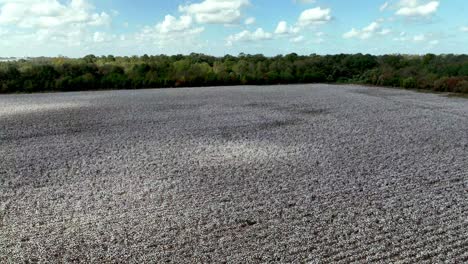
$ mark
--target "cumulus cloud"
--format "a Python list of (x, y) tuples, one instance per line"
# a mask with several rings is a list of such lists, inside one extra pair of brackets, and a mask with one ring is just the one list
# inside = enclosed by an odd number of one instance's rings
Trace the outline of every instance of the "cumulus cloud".
[(346, 38), (351, 38), (358, 37), (361, 33), (360, 31), (354, 28), (351, 29), (351, 30), (343, 34), (343, 37)]
[(103, 42), (105, 41), (105, 37), (104, 33), (100, 32), (95, 32), (93, 36), (93, 40), (96, 42)]
[(424, 34), (420, 34), (415, 36), (414, 35), (413, 40), (416, 42), (426, 41), (426, 36)]
[(307, 27), (312, 26), (320, 25), (328, 22), (332, 19), (331, 14), (331, 9), (325, 9), (320, 7), (316, 7), (310, 9), (304, 10), (300, 15), (297, 21), (294, 25), (290, 26), (288, 24), (286, 21), (280, 21), (277, 25), (274, 34), (279, 37), (283, 37), (287, 36), (290, 37), (290, 41), (294, 43), (302, 42), (306, 38), (302, 35), (298, 36), (300, 32), (306, 29)]
[(182, 15), (178, 17), (170, 15), (166, 15), (162, 20), (154, 25), (144, 27), (135, 33), (123, 35), (120, 36), (121, 41), (115, 43), (121, 45), (126, 49), (131, 50), (132, 53), (140, 51), (142, 53), (154, 52), (178, 54), (179, 53), (194, 52), (200, 49), (205, 45), (200, 38), (205, 29), (203, 26), (197, 25), (192, 17), (187, 15)]
[(299, 32), (299, 28), (297, 27), (289, 27), (286, 21), (280, 21), (277, 26), (275, 30), (275, 34), (282, 35), (284, 35), (295, 34)]
[(427, 33), (425, 34), (418, 34), (414, 36), (412, 40), (415, 42), (424, 42), (433, 45), (435, 45), (439, 43), (439, 41), (440, 40), (436, 39), (436, 35), (435, 35), (431, 33)]
[(277, 26), (276, 31), (275, 29), (275, 34), (284, 34), (288, 32), (287, 22), (285, 21), (280, 21)]
[(93, 12), (94, 7), (90, 3), (85, 0), (73, 0), (69, 2), (63, 3), (57, 0), (2, 0), (0, 3), (0, 25), (10, 25), (22, 28), (52, 28), (74, 26), (102, 26), (109, 25), (111, 21), (111, 16), (105, 12), (97, 13)]
[(346, 39), (355, 38), (364, 39), (368, 39), (372, 37), (376, 34), (383, 35), (387, 35), (392, 31), (389, 29), (381, 29), (381, 24), (377, 21), (372, 22), (372, 23), (365, 27), (360, 30), (353, 28), (349, 31), (344, 34), (343, 33), (343, 38), (348, 38)]
[(257, 41), (270, 40), (273, 38), (273, 34), (265, 31), (261, 28), (256, 29), (258, 30), (252, 32), (247, 30), (245, 30), (236, 34), (228, 36), (227, 40), (227, 45), (230, 46), (234, 44), (232, 43), (239, 42), (253, 42)]
[(156, 28), (158, 32), (164, 34), (184, 31), (188, 29), (192, 26), (192, 18), (189, 16), (182, 16), (178, 19), (175, 17), (170, 15), (166, 15), (164, 20), (156, 25)]
[(186, 14), (194, 17), (198, 23), (215, 24), (234, 24), (239, 23), (242, 16), (242, 9), (250, 4), (249, 0), (204, 0), (203, 2), (179, 6), (179, 11)]
[[(0, 42), (0, 49), (7, 50), (18, 50), (14, 47), (28, 47), (20, 52), (31, 54), (33, 50), (40, 50), (43, 52), (45, 47), (58, 53), (64, 51), (75, 51), (78, 46), (81, 50), (93, 44), (103, 43), (108, 40), (110, 35), (104, 35), (103, 31), (108, 30), (112, 20), (112, 12), (97, 12), (92, 4), (87, 0), (72, 0), (68, 1), (52, 0), (0, 0), (0, 27), (10, 28), (9, 33), (5, 38), (9, 41), (4, 41)], [(99, 30), (97, 34), (95, 30)]]
[(418, 0), (400, 0), (399, 5), (399, 7), (396, 13), (396, 15), (407, 17), (425, 17), (434, 14), (438, 9), (440, 5), (440, 1), (431, 1), (423, 3), (422, 3)]
[(399, 41), (403, 42), (408, 40), (407, 33), (405, 32), (400, 32), (399, 36), (394, 38), (393, 40), (395, 41)]
[(246, 19), (245, 18), (244, 24), (247, 25), (251, 25), (255, 23), (256, 22), (256, 18), (254, 17), (250, 17)]
[(424, 34), (418, 34), (412, 37), (414, 38), (408, 40), (415, 42), (413, 43), (420, 43), (424, 45), (425, 43), (425, 48), (428, 49), (430, 49), (436, 46), (440, 43), (439, 39), (437, 39), (437, 36), (431, 33), (428, 33)]
[(323, 43), (324, 41), (325, 43), (324, 35), (325, 37), (325, 33), (321, 32), (317, 32), (316, 34), (315, 32), (315, 37), (316, 37), (314, 41), (314, 43), (319, 44)]
[(380, 31), (376, 33), (383, 36), (386, 35), (387, 35), (393, 32), (389, 29), (387, 28), (385, 28)]
[(382, 12), (386, 10), (389, 6), (389, 4), (390, 3), (386, 2), (380, 6), (379, 10)]
[(96, 43), (101, 43), (110, 42), (116, 40), (118, 37), (116, 35), (105, 33), (107, 32), (95, 32), (93, 35), (93, 41)]
[(299, 17), (298, 21), (298, 25), (304, 27), (314, 25), (322, 24), (330, 21), (332, 17), (331, 14), (331, 9), (327, 8), (323, 9), (320, 7), (315, 7), (317, 8), (308, 9), (302, 12)]
[(317, 2), (314, 0), (293, 0), (294, 3), (305, 4), (311, 4)]
[(292, 43), (299, 43), (304, 41), (305, 37), (301, 35), (296, 37), (295, 37), (290, 40)]
[(401, 32), (398, 37), (394, 38), (394, 41), (404, 42), (423, 43), (427, 43), (428, 46), (433, 46), (438, 45), (440, 41), (437, 39), (437, 35), (435, 35), (431, 33), (422, 33), (411, 36), (410, 36), (405, 32)]
[(169, 41), (181, 40), (194, 37), (204, 31), (204, 27), (195, 27), (193, 21), (192, 17), (184, 15), (177, 18), (170, 15), (166, 15), (163, 21), (159, 22), (155, 26), (151, 27), (145, 27), (137, 36), (138, 39), (143, 40), (151, 40), (155, 42), (160, 44), (165, 43)]

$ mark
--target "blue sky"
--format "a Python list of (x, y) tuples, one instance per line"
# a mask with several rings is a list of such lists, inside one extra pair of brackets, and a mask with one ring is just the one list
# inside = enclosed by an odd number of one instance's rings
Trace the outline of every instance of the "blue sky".
[(248, 53), (274, 55), (295, 52), (301, 54), (369, 53), (373, 54), (396, 53), (414, 54), (429, 53), (468, 53), (468, 1), (464, 0), (292, 0), (182, 0), (168, 1), (132, 0), (0, 0), (0, 57), (19, 56), (54, 56), (61, 55), (75, 57), (89, 54), (104, 55), (109, 54), (122, 55), (169, 54), (199, 52), (214, 55)]

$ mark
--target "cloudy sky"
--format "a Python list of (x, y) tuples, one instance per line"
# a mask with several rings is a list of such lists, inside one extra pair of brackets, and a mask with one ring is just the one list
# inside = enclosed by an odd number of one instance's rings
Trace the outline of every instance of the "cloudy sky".
[(90, 54), (102, 55), (109, 54), (120, 55), (169, 54), (199, 52), (214, 55), (237, 54), (241, 52), (274, 55), (294, 52), (302, 54), (370, 53), (374, 54), (393, 53), (419, 54), (424, 53), (468, 53), (468, 0), (274, 0), (82, 0), (0, 0), (0, 57), (19, 56), (54, 56), (61, 55), (75, 57)]

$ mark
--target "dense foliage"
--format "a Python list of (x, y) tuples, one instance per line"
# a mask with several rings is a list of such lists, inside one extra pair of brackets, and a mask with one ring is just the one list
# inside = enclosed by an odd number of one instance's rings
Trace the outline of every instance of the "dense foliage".
[(253, 85), (307, 83), (355, 83), (449, 92), (457, 92), (468, 93), (468, 55), (432, 55), (416, 56), (394, 55), (376, 56), (359, 54), (351, 55), (342, 54), (322, 56), (318, 55), (302, 56), (291, 54), (283, 56), (267, 57), (260, 55), (247, 55), (216, 57), (199, 54), (193, 54), (186, 56), (181, 55), (169, 56), (161, 55), (157, 56), (125, 57), (104, 56), (98, 57), (91, 55), (78, 59), (60, 58), (40, 58), (0, 63), (0, 93), (23, 92), (91, 90), (102, 89), (129, 89), (167, 87), (231, 85)]

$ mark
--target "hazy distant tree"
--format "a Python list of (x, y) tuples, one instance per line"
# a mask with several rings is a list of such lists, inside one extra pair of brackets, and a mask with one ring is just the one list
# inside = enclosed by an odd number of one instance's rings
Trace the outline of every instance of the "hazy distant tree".
[(96, 56), (91, 54), (92, 55), (87, 55), (82, 59), (87, 63), (95, 63), (97, 59), (97, 57)]

